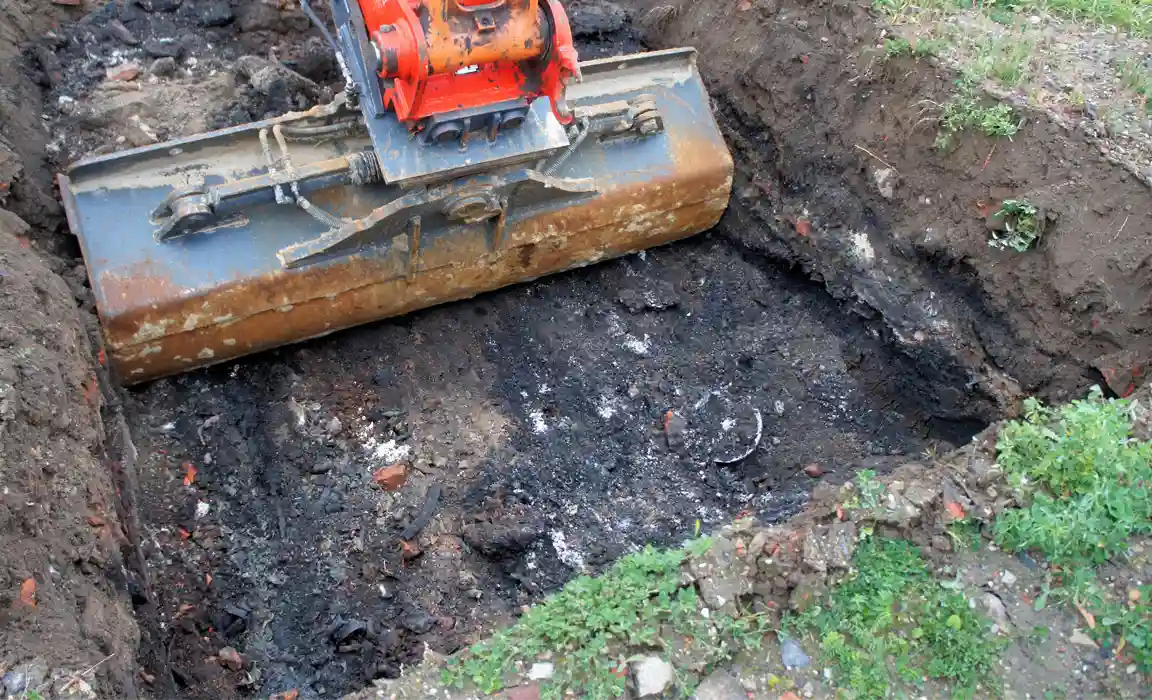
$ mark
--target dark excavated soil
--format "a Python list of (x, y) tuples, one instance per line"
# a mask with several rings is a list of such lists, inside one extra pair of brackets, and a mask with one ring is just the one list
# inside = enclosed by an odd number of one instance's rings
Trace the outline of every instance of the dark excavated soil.
[[(888, 456), (919, 452), (935, 439), (964, 440), (964, 428), (936, 434), (920, 415), (898, 376), (906, 373), (868, 323), (841, 308), (802, 280), (714, 238), (704, 238), (350, 332), (221, 368), (158, 382), (131, 394), (147, 555), (164, 630), (144, 644), (146, 666), (159, 675), (167, 662), (177, 691), (191, 698), (227, 693), (246, 677), (203, 661), (227, 644), (238, 648), (253, 661), (254, 687), (269, 692), (300, 688), (303, 697), (329, 697), (358, 687), (375, 676), (394, 676), (425, 649), (451, 652), (582, 570), (592, 571), (646, 542), (670, 542), (747, 511), (772, 520), (794, 512), (809, 486), (801, 468), (815, 461), (835, 475), (846, 475), (863, 464), (884, 468)], [(423, 554), (404, 562), (399, 539), (434, 492), (438, 494), (428, 525), (411, 540)], [(405, 486), (388, 494), (372, 482), (373, 471), (402, 459), (414, 465)], [(663, 428), (668, 410), (683, 418), (684, 430)], [(716, 464), (750, 450), (752, 455), (735, 465)], [(755, 444), (755, 412), (761, 414), (762, 438)], [(194, 483), (184, 486), (189, 463), (197, 469)]]
[[(925, 68), (870, 70), (860, 52), (875, 41), (862, 2), (688, 4), (653, 25), (607, 3), (572, 0), (570, 9), (586, 58), (635, 51), (644, 45), (695, 44), (738, 168), (733, 206), (716, 232), (696, 239), (119, 394), (132, 442), (119, 445), (118, 487), (128, 510), (128, 584), (141, 628), (140, 687), (159, 698), (230, 698), (298, 689), (302, 698), (334, 697), (400, 671), (429, 649), (447, 653), (485, 634), (580, 571), (593, 571), (645, 542), (669, 543), (746, 511), (774, 521), (797, 510), (811, 483), (803, 467), (816, 462), (830, 480), (960, 442), (1013, 405), (1022, 388), (1056, 398), (1074, 393), (1106, 369), (1135, 377), (1147, 356), (1145, 260), (1147, 217), (1134, 182), (1101, 161), (1091, 145), (1040, 121), (982, 170), (987, 142), (965, 142), (951, 155), (934, 154), (931, 133), (908, 135), (916, 102), (943, 94), (948, 81)], [(115, 148), (134, 109), (165, 137), (187, 128), (171, 104), (219, 126), (303, 105), (301, 94), (262, 94), (229, 74), (236, 56), (271, 55), (326, 86), (335, 77), (322, 45), (292, 4), (150, 0), (154, 13), (126, 1), (62, 24), (23, 52), (25, 75), (42, 83), (59, 163), (93, 150)], [(1016, 258), (988, 251), (979, 203), (1015, 192), (1032, 192), (1056, 217), (1041, 250)], [(11, 194), (50, 251), (69, 250), (50, 231), (60, 218), (50, 197), (50, 172), (27, 158)], [(139, 95), (99, 84), (107, 64), (126, 56), (145, 67), (164, 48), (177, 52), (178, 74), (160, 81), (140, 80)], [(1128, 222), (1090, 266), (1068, 264), (1069, 257), (1122, 216)], [(856, 146), (880, 153), (900, 170), (893, 196), (876, 190), (875, 165)], [(7, 100), (0, 116), (40, 139), (40, 113)], [(371, 475), (399, 461), (411, 467), (403, 487), (386, 493)], [(229, 666), (227, 646), (243, 656), (243, 667)], [(108, 28), (119, 20), (139, 44)], [(75, 272), (71, 291), (90, 305)]]

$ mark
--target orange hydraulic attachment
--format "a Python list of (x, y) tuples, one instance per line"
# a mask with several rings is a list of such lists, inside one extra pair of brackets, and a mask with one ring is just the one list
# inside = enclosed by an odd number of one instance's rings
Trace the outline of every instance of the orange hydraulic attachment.
[(558, 0), (358, 0), (371, 38), (379, 52), (379, 76), (385, 80), (384, 106), (393, 109), (401, 122), (414, 123), (427, 117), (523, 99), (531, 101), (540, 96), (549, 96), (556, 117), (565, 125), (573, 120), (564, 102), (566, 80), (580, 71), (567, 16)]

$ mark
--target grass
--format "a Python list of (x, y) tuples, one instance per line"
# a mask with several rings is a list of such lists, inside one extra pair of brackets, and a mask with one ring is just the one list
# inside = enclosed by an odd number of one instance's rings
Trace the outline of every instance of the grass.
[(1008, 89), (1021, 84), (1029, 74), (1032, 62), (1032, 55), (1035, 49), (1035, 41), (1011, 37), (982, 37), (973, 44), (974, 57), (962, 70), (965, 80), (975, 83), (989, 77)]
[(1025, 402), (1024, 419), (1006, 423), (998, 436), (998, 461), (1022, 507), (1002, 512), (992, 528), (996, 543), (1008, 551), (1031, 550), (1043, 555), (1056, 568), (1057, 576), (1036, 601), (1039, 608), (1053, 600), (1072, 602), (1093, 614), (1084, 616), (1093, 634), (1118, 654), (1124, 653), (1144, 674), (1152, 674), (1152, 591), (1147, 586), (1128, 589), (1118, 601), (1098, 582), (1095, 566), (1125, 554), (1131, 536), (1152, 534), (1152, 443), (1135, 439), (1131, 433), (1132, 403), (1126, 399), (1104, 399), (1101, 390), (1095, 386), (1086, 398), (1052, 410), (1032, 398)]
[(989, 245), (994, 248), (1015, 250), (1017, 252), (1025, 252), (1038, 240), (1042, 232), (1042, 222), (1039, 216), (1039, 209), (1027, 200), (1010, 199), (1002, 201), (1001, 209), (994, 216), (1004, 222), (1005, 231), (992, 231)]
[(1117, 29), (1141, 37), (1152, 37), (1152, 5), (1145, 0), (873, 0), (873, 8), (890, 15), (898, 16), (918, 12), (953, 12), (967, 9), (976, 8), (986, 13), (997, 22), (1009, 24), (1017, 20), (1020, 15), (1045, 14)]
[(951, 100), (941, 106), (941, 112), (939, 117), (940, 131), (936, 141), (937, 147), (943, 150), (949, 147), (957, 134), (966, 131), (976, 131), (991, 137), (1011, 137), (1017, 133), (1023, 124), (1011, 106), (1003, 103), (985, 104), (972, 84), (961, 79), (958, 83), (958, 90)]
[(884, 59), (892, 59), (906, 57), (912, 57), (921, 58), (939, 55), (945, 47), (945, 41), (937, 38), (921, 37), (914, 42), (902, 37), (884, 40)]
[(833, 589), (826, 600), (798, 615), (786, 618), (783, 624), (793, 635), (809, 638), (818, 645), (823, 662), (833, 667), (833, 682), (849, 696), (861, 700), (888, 698), (892, 688), (901, 685), (920, 686), (926, 678), (948, 681), (953, 698), (973, 697), (978, 688), (994, 677), (994, 666), (1000, 643), (991, 635), (991, 623), (973, 610), (962, 593), (933, 577), (917, 548), (907, 541), (869, 537), (862, 542), (854, 555), (852, 575)]
[(1127, 59), (1120, 64), (1118, 72), (1120, 78), (1125, 87), (1139, 95), (1144, 101), (1144, 109), (1145, 113), (1152, 112), (1152, 72), (1139, 61), (1132, 59)]
[(658, 550), (651, 547), (623, 558), (600, 577), (581, 576), (568, 583), (561, 591), (525, 613), (514, 626), (470, 648), (466, 654), (450, 660), (441, 678), (447, 685), (462, 687), (469, 685), (487, 693), (499, 691), (517, 670), (545, 657), (554, 664), (553, 677), (542, 684), (542, 698), (559, 698), (572, 691), (581, 697), (608, 698), (623, 695), (630, 650), (641, 648), (666, 654), (677, 644), (692, 649), (694, 656), (713, 664), (726, 661), (742, 650), (758, 650), (770, 624), (766, 617), (754, 614), (721, 615), (717, 610), (704, 617), (695, 587), (681, 583), (681, 567), (689, 556), (702, 556), (711, 542), (702, 537), (684, 549)]

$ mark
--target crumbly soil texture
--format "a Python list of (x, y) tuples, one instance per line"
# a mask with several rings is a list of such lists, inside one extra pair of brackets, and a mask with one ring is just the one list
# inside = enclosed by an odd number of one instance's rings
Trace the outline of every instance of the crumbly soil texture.
[[(879, 21), (859, 2), (621, 3), (575, 0), (567, 4), (584, 57), (693, 44), (738, 168), (732, 206), (717, 229), (696, 239), (127, 391), (108, 388), (102, 421), (92, 400), (84, 415), (113, 437), (84, 443), (74, 454), (107, 455), (106, 470), (83, 482), (116, 484), (92, 497), (102, 510), (84, 528), (108, 527), (125, 565), (108, 565), (106, 610), (133, 608), (140, 632), (128, 620), (102, 648), (115, 657), (85, 677), (104, 697), (232, 698), (296, 691), (302, 699), (338, 697), (418, 662), (427, 650), (449, 653), (514, 620), (518, 612), (581, 571), (593, 572), (646, 542), (668, 544), (746, 513), (774, 522), (798, 512), (817, 473), (832, 482), (962, 444), (989, 422), (1014, 411), (1023, 392), (1066, 399), (1096, 380), (1123, 394), (1139, 383), (1149, 351), (1149, 190), (1136, 174), (1106, 159), (1093, 135), (1033, 114), (1012, 142), (964, 136), (950, 153), (936, 151), (932, 128), (918, 127), (924, 100), (946, 101), (951, 76), (925, 63), (876, 64)], [(0, 139), (0, 201), (34, 226), (20, 235), (49, 267), (38, 274), (68, 288), (78, 309), (59, 308), (57, 322), (91, 328), (92, 299), (52, 190), (51, 174), (73, 160), (311, 106), (339, 88), (331, 53), (293, 1), (124, 0), (35, 14), (18, 2), (3, 16), (0, 44), (21, 68), (0, 94), (6, 136)], [(1020, 254), (988, 248), (988, 212), (1005, 198), (1027, 195), (1041, 205), (1049, 222), (1039, 248)], [(5, 667), (46, 661), (52, 671), (88, 630), (5, 648)], [(9, 425), (4, 445), (39, 445), (32, 417)], [(38, 301), (0, 277), (0, 292), (21, 309)], [(12, 568), (6, 589), (17, 601), (28, 572)], [(73, 675), (102, 660), (91, 651), (72, 660)], [(67, 371), (86, 375), (92, 354), (77, 353)], [(61, 393), (53, 405), (62, 413), (87, 396)], [(89, 605), (69, 602), (56, 613), (68, 620)], [(51, 566), (67, 581), (96, 574)], [(79, 519), (83, 506), (55, 503)]]

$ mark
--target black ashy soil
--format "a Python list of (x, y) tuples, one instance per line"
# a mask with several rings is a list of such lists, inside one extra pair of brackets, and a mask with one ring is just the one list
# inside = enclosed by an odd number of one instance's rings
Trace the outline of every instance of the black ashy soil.
[[(886, 350), (875, 329), (786, 272), (708, 237), (352, 331), (235, 364), (155, 383), (129, 395), (137, 448), (146, 552), (157, 600), (147, 609), (165, 623), (142, 647), (144, 666), (183, 697), (299, 688), (304, 698), (337, 696), (420, 659), (425, 647), (448, 653), (513, 618), (518, 609), (582, 571), (593, 571), (646, 542), (669, 543), (748, 511), (771, 521), (796, 511), (811, 481), (802, 468), (814, 462), (843, 478), (862, 465), (882, 469), (897, 455), (920, 452), (937, 435), (905, 400), (898, 374), (914, 375)], [(372, 475), (397, 462), (411, 463), (406, 483), (386, 492)], [(249, 667), (235, 671), (208, 659), (228, 645), (241, 651)]]

